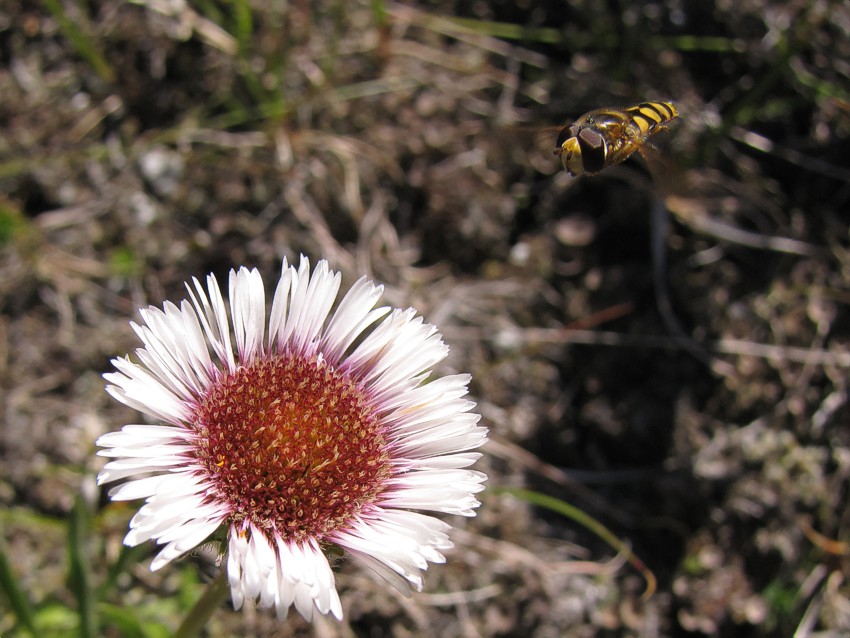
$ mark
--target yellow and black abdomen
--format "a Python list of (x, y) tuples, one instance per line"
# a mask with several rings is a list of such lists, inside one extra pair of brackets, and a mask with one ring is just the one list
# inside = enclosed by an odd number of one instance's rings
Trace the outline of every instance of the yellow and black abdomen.
[(678, 116), (678, 112), (675, 106), (672, 102), (645, 102), (635, 106), (625, 109), (630, 119), (630, 124), (636, 134), (638, 139), (644, 140), (656, 133), (658, 129)]

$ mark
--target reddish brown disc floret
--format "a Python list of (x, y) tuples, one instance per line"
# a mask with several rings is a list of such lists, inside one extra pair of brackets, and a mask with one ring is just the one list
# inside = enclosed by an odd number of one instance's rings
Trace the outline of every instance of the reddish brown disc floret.
[(231, 523), (244, 520), (287, 540), (322, 539), (326, 534), (345, 525), (368, 504), (374, 502), (383, 489), (391, 471), (384, 434), (369, 396), (348, 377), (316, 358), (290, 353), (259, 359), (221, 378), (213, 384), (195, 411), (192, 421), (197, 434), (196, 457), (214, 485), (213, 498), (231, 510)]

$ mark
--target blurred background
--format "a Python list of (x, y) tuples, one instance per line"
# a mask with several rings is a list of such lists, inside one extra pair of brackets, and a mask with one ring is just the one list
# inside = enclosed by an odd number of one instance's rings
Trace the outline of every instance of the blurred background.
[[(294, 613), (281, 624), (266, 610), (220, 608), (205, 636), (556, 636), (837, 637), (850, 635), (848, 366), (850, 361), (850, 4), (839, 0), (439, 2), (195, 0), (3, 0), (0, 20), (0, 635), (169, 637), (215, 571), (215, 556), (202, 550), (152, 575), (153, 544), (121, 548), (134, 504), (109, 504), (94, 485), (96, 437), (140, 418), (102, 391), (110, 360), (139, 345), (128, 324), (139, 306), (184, 298), (184, 280), (247, 265), (276, 281), (282, 257), (327, 258), (348, 285), (364, 274), (386, 284), (385, 302), (414, 307), (441, 330), (452, 351), (441, 372), (465, 371), (492, 438), (478, 467), (491, 475), (477, 519), (459, 521), (448, 563), (428, 570), (425, 591), (408, 600), (389, 591), (351, 560), (337, 574), (346, 619), (307, 625)], [(634, 104), (649, 99), (673, 99), (682, 116), (655, 140), (663, 160), (654, 181), (638, 156), (595, 177), (571, 178), (552, 154), (557, 129), (593, 108)], [(619, 552), (571, 517), (538, 505), (518, 487), (579, 508), (612, 531), (658, 579), (649, 599), (645, 576)]]

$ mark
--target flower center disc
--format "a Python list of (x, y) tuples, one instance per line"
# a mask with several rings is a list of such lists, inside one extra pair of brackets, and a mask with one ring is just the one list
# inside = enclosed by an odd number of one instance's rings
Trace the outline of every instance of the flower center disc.
[(289, 353), (260, 359), (221, 378), (200, 402), (192, 420), (197, 434), (196, 457), (211, 478), (216, 493), (212, 497), (230, 508), (232, 521), (244, 520), (289, 540), (321, 537), (345, 524), (366, 505), (375, 501), (391, 472), (385, 438), (368, 397), (351, 379), (319, 360)]

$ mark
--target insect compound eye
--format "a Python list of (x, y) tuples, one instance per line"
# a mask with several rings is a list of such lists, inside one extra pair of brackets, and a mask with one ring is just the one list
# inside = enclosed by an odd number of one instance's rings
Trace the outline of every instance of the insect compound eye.
[(569, 138), (576, 137), (578, 134), (580, 129), (574, 124), (572, 125), (566, 126), (560, 129), (557, 136), (556, 141), (556, 147), (560, 148)]
[(592, 173), (600, 171), (604, 167), (608, 149), (604, 138), (596, 131), (589, 129), (584, 129), (578, 133), (577, 138), (578, 143), (582, 155), (584, 168), (586, 172)]

